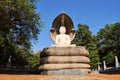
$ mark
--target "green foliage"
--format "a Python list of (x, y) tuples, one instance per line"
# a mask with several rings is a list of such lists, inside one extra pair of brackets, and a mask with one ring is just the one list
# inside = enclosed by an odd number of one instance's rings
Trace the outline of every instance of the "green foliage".
[(114, 56), (113, 52), (109, 52), (111, 53), (107, 53), (109, 54), (103, 57), (104, 62), (105, 60), (107, 65), (108, 63), (108, 65), (112, 63), (115, 63), (114, 59), (115, 61), (115, 54)]
[(89, 54), (90, 61), (90, 65), (92, 69), (96, 69), (98, 66), (98, 65), (102, 64), (98, 61), (100, 60), (98, 53), (95, 52), (97, 51), (90, 51), (90, 56)]
[(104, 26), (106, 27), (101, 29), (100, 30), (97, 34), (97, 46), (99, 50), (99, 54), (102, 62), (104, 59), (108, 65), (112, 66), (114, 63), (114, 57), (117, 56), (118, 56), (119, 59), (120, 57), (120, 53), (119, 55), (120, 51), (119, 52), (120, 48), (120, 23), (116, 23), (112, 24), (108, 24)]
[(31, 49), (31, 45), (32, 47), (31, 42), (32, 40), (36, 40), (38, 39), (38, 35), (40, 32), (42, 27), (42, 23), (40, 17), (38, 13), (36, 13), (35, 8), (35, 4), (34, 6), (35, 0), (1, 0), (0, 3), (0, 66), (6, 66), (8, 62), (9, 56), (12, 56), (12, 65), (23, 65), (28, 64), (27, 57), (29, 57), (28, 53), (29, 54)]
[(17, 0), (4, 0), (0, 2), (1, 6), (0, 4), (0, 34), (1, 32), (3, 36), (8, 38), (8, 41), (13, 42), (20, 46), (30, 49), (31, 43), (32, 38), (34, 40), (38, 39), (37, 38), (38, 33), (39, 35), (41, 24), (40, 17), (39, 17), (38, 13), (36, 13), (34, 9), (35, 9), (34, 3), (29, 0), (21, 0), (23, 1)]
[(74, 41), (73, 39), (73, 43), (74, 43), (78, 46), (83, 46), (87, 47), (88, 45), (86, 44), (90, 43), (91, 36), (91, 32), (89, 31), (89, 27), (88, 26), (84, 24), (82, 25), (83, 24), (78, 24), (78, 30), (76, 31), (76, 35)]
[(90, 54), (89, 56), (90, 60), (90, 65), (92, 69), (94, 69), (98, 67), (98, 65), (102, 64), (100, 62), (100, 58), (98, 54), (98, 50), (96, 44), (95, 45), (96, 37), (95, 36), (91, 36), (93, 37), (90, 39), (92, 39), (90, 43), (88, 44), (88, 48), (87, 48)]
[(97, 34), (96, 36), (91, 36), (91, 32), (89, 31), (89, 27), (86, 25), (79, 24), (78, 26), (78, 30), (76, 32), (76, 36), (74, 40), (73, 39), (73, 43), (74, 43), (79, 46), (85, 46), (89, 52), (90, 53), (90, 57), (89, 55), (91, 62), (90, 61), (91, 68), (97, 68), (98, 65), (102, 63), (99, 62), (102, 62), (104, 59), (106, 62), (107, 66), (114, 66), (114, 61), (115, 63), (114, 58), (116, 56), (118, 56), (118, 60), (120, 57), (120, 24), (119, 22), (117, 23), (111, 24), (107, 24), (106, 23), (105, 28), (100, 29), (100, 30)]
[(24, 49), (20, 49), (20, 48), (14, 46), (15, 49), (13, 50), (15, 51), (12, 55), (11, 53), (12, 59), (11, 58), (12, 62), (11, 60), (12, 64), (11, 66), (22, 67), (28, 65), (28, 63), (27, 59), (29, 56), (28, 52), (29, 53), (26, 49), (26, 52)]
[(28, 59), (28, 60), (30, 63), (30, 65), (32, 68), (36, 68), (37, 66), (38, 64), (39, 66), (40, 56), (41, 51), (36, 52), (38, 53), (32, 54), (31, 55)]

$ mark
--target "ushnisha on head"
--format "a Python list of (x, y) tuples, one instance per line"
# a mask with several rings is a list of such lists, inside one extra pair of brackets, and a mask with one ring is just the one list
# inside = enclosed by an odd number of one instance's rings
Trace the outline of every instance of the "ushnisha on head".
[(61, 26), (59, 30), (60, 34), (65, 34), (66, 33), (66, 29), (65, 26)]

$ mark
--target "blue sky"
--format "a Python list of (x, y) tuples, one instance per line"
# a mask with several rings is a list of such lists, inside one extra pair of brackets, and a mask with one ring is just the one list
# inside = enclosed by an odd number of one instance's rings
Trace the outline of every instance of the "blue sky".
[(38, 2), (36, 2), (36, 11), (39, 13), (44, 26), (44, 28), (42, 28), (42, 30), (39, 36), (39, 40), (34, 43), (32, 48), (34, 52), (36, 52), (43, 49), (44, 48), (49, 46), (53, 44), (54, 44), (49, 35), (49, 30), (51, 29), (52, 23), (56, 16), (57, 16), (63, 11), (68, 15), (70, 16), (74, 24), (75, 30), (77, 30), (77, 26), (80, 22), (82, 24), (86, 24), (90, 27), (89, 28), (93, 35), (95, 35), (100, 29), (104, 27), (105, 24), (111, 24), (116, 22), (120, 22), (120, 0), (41, 0)]

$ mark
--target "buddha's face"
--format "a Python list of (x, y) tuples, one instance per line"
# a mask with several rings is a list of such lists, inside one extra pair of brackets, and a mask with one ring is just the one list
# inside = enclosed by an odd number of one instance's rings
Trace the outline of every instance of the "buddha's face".
[(66, 30), (67, 29), (63, 26), (61, 26), (59, 30), (60, 34), (65, 34)]

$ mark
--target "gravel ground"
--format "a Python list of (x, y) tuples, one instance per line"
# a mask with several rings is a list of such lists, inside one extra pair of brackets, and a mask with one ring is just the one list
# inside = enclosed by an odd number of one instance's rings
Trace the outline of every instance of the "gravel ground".
[(60, 76), (56, 75), (58, 76), (52, 76), (44, 78), (32, 79), (35, 80), (107, 80), (109, 79), (97, 78), (93, 78), (82, 76), (64, 76), (58, 75)]
[(83, 76), (82, 76), (76, 75), (78, 76), (71, 75), (65, 76), (67, 75), (34, 75), (22, 74), (18, 75), (20, 74), (15, 75), (17, 74), (0, 74), (0, 80), (120, 80), (120, 74), (116, 74), (118, 75), (114, 74), (110, 75), (104, 74), (90, 74)]

